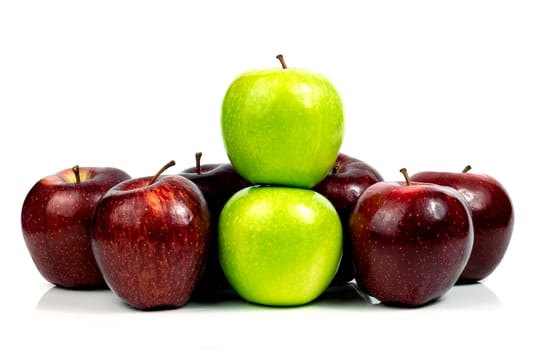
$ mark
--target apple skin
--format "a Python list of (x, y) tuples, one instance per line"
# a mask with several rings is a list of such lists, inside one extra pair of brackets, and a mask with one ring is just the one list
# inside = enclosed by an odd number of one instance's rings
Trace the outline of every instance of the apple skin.
[(219, 249), (221, 264), (230, 284), (241, 297), (250, 302), (273, 306), (292, 306), (306, 304), (318, 297), (328, 286), (336, 273), (342, 253), (342, 225), (334, 207), (325, 197), (316, 192), (306, 189), (282, 187), (249, 187), (238, 192), (230, 199), (223, 209), (219, 221)]
[(224, 144), (229, 159), (240, 175), (253, 184), (266, 184), (310, 188), (317, 184), (327, 175), (335, 161), (344, 136), (344, 117), (341, 98), (332, 84), (323, 75), (305, 70), (288, 68), (256, 70), (245, 72), (231, 83), (225, 95), (222, 108), (221, 125)]
[(230, 287), (227, 281), (219, 261), (218, 246), (218, 238), (217, 227), (220, 213), (225, 204), (235, 193), (244, 188), (252, 185), (242, 178), (231, 164), (227, 163), (222, 164), (205, 164), (183, 170), (179, 175), (186, 177), (197, 185), (205, 197), (210, 212), (211, 220), (211, 237), (207, 265), (202, 277), (194, 293), (194, 296), (210, 298), (220, 291)]
[(97, 262), (107, 283), (114, 293), (134, 308), (145, 310), (167, 308), (177, 308), (185, 304), (189, 299), (201, 276), (207, 260), (210, 230), (209, 210), (202, 194), (196, 185), (186, 178), (175, 175), (166, 175), (158, 177), (153, 184), (149, 184), (150, 178), (144, 177), (122, 182), (108, 191), (102, 198), (95, 209), (92, 231), (92, 247)]
[(384, 180), (380, 173), (374, 168), (365, 162), (342, 153), (340, 153), (337, 158), (331, 170), (325, 178), (318, 184), (312, 188), (326, 197), (335, 207), (341, 219), (343, 226), (343, 254), (338, 271), (332, 283), (334, 285), (339, 285), (344, 284), (354, 279), (354, 270), (352, 266), (352, 249), (350, 241), (350, 233), (348, 227), (349, 218), (360, 196), (367, 188), (373, 184)]
[(80, 289), (106, 287), (105, 282), (98, 268), (91, 249), (90, 228), (92, 213), (98, 201), (105, 192), (113, 186), (120, 182), (131, 178), (128, 174), (119, 169), (107, 167), (79, 167), (80, 183), (76, 182), (74, 171), (69, 168), (41, 179), (31, 188), (24, 200), (21, 212), (21, 224), (23, 237), (30, 254), (38, 270), (45, 279), (52, 284), (66, 288)]
[(458, 283), (473, 283), (484, 279), (494, 271), (503, 259), (511, 239), (514, 222), (514, 212), (511, 199), (503, 185), (489, 175), (463, 172), (436, 172), (430, 171), (413, 174), (410, 178), (415, 181), (428, 182), (452, 187), (462, 193), (467, 200), (471, 209), (474, 228), (474, 243), (472, 252), (469, 260), (459, 279)]
[(385, 182), (379, 182), (369, 187), (361, 196), (351, 216), (349, 224), (353, 253), (353, 264), (358, 286), (366, 293), (387, 304), (406, 306), (421, 306), (444, 295), (455, 283), (466, 265), (472, 249), (474, 233), (469, 205), (463, 196), (457, 191), (451, 188), (432, 184)]
[(251, 186), (251, 184), (240, 176), (232, 165), (228, 163), (220, 164), (207, 164), (201, 165), (199, 171), (194, 167), (185, 169), (178, 174), (187, 178), (196, 184), (204, 195), (210, 209), (211, 214), (216, 218), (224, 206), (231, 196), (243, 188)]

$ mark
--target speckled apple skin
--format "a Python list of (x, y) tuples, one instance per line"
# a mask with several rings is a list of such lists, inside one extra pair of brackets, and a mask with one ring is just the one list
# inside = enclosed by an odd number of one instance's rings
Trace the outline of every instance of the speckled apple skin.
[(514, 223), (514, 212), (511, 199), (503, 185), (492, 177), (484, 174), (468, 173), (436, 172), (422, 172), (411, 176), (414, 181), (428, 182), (453, 187), (463, 194), (471, 207), (474, 230), (474, 246), (469, 260), (459, 279), (459, 283), (474, 283), (487, 277), (494, 271), (503, 259), (509, 245), (512, 235)]
[(223, 207), (226, 203), (235, 193), (244, 188), (252, 185), (242, 178), (231, 164), (225, 163), (223, 164), (207, 164), (201, 165), (199, 170), (195, 167), (187, 168), (178, 174), (189, 179), (197, 185), (205, 197), (210, 212), (211, 220), (211, 236), (208, 260), (202, 277), (194, 292), (194, 296), (198, 296), (201, 299), (208, 299), (215, 298), (220, 291), (231, 288), (225, 276), (220, 263), (218, 251), (218, 226), (219, 216)]
[(21, 224), (24, 240), (31, 256), (38, 270), (45, 279), (53, 284), (67, 288), (87, 288), (106, 287), (105, 282), (96, 263), (91, 249), (90, 228), (92, 213), (98, 201), (105, 192), (114, 185), (131, 177), (127, 173), (115, 168), (81, 167), (80, 171), (81, 183), (76, 183), (72, 169), (67, 169), (46, 177), (37, 182), (28, 193), (24, 201), (21, 212)]
[(145, 310), (159, 308), (176, 308), (185, 304), (189, 299), (200, 278), (206, 263), (210, 234), (210, 215), (205, 199), (196, 185), (186, 178), (175, 175), (166, 175), (158, 178), (154, 184), (149, 185), (150, 178), (139, 178), (124, 182), (110, 190), (100, 201), (95, 211), (92, 234), (93, 250), (98, 264), (106, 281), (115, 294), (133, 307)]
[(219, 222), (219, 254), (222, 267), (229, 282), (237, 293), (247, 301), (270, 306), (293, 306), (306, 304), (314, 300), (328, 287), (338, 268), (342, 252), (342, 226), (334, 206), (322, 195), (312, 190), (272, 186), (246, 188), (236, 193), (227, 203), (222, 210)]
[(339, 215), (343, 226), (343, 254), (339, 268), (331, 285), (342, 285), (354, 279), (354, 271), (352, 265), (352, 250), (350, 240), (350, 233), (348, 227), (349, 218), (359, 198), (368, 187), (377, 182), (383, 181), (383, 178), (377, 170), (365, 162), (342, 153), (340, 153), (337, 158), (332, 169), (324, 179), (312, 189), (320, 193), (331, 201)]
[(254, 70), (245, 72), (232, 82), (227, 91), (223, 100), (221, 119), (221, 129), (225, 148), (229, 159), (240, 175), (253, 184), (267, 184), (307, 188), (311, 188), (323, 179), (332, 167), (342, 143), (344, 134), (344, 116), (341, 98), (334, 86), (321, 74), (300, 69), (299, 68)]
[(380, 182), (369, 187), (361, 196), (351, 216), (349, 224), (353, 250), (353, 264), (358, 285), (363, 291), (385, 303), (409, 306), (421, 306), (442, 296), (454, 285), (464, 268), (470, 255), (473, 243), (473, 226), (468, 204), (461, 194), (452, 188), (428, 184), (414, 184), (408, 186), (404, 183)]

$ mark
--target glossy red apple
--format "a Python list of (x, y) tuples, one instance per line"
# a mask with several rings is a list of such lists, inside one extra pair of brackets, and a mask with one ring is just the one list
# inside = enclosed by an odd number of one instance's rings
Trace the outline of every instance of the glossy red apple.
[(31, 188), (24, 201), (21, 213), (21, 223), (23, 236), (30, 254), (38, 270), (45, 279), (53, 284), (67, 288), (85, 288), (104, 287), (105, 283), (96, 263), (91, 249), (90, 224), (93, 211), (98, 201), (107, 190), (120, 182), (130, 178), (128, 174), (121, 170), (115, 168), (99, 167), (80, 167), (76, 166), (71, 169), (66, 169), (42, 179)]
[(200, 278), (206, 263), (209, 242), (210, 228), (209, 212), (205, 199), (196, 185), (186, 178), (176, 175), (160, 175), (163, 170), (175, 162), (171, 162), (153, 177), (143, 177), (122, 182), (108, 191), (99, 202), (94, 212), (92, 232), (92, 246), (95, 257), (105, 279), (112, 291), (127, 303), (136, 308), (145, 310), (159, 308), (176, 308), (185, 304), (189, 299)]
[(214, 296), (216, 292), (230, 287), (220, 264), (218, 252), (218, 235), (217, 231), (219, 215), (223, 207), (233, 194), (246, 187), (251, 186), (251, 184), (242, 178), (236, 171), (232, 165), (228, 163), (218, 164), (201, 164), (202, 153), (199, 152), (195, 154), (196, 159), (196, 163), (195, 167), (188, 168), (182, 171), (179, 175), (186, 177), (197, 185), (203, 194), (207, 202), (211, 217), (211, 236), (208, 260), (206, 268), (194, 294), (200, 297), (209, 297)]
[(334, 205), (343, 225), (344, 236), (343, 255), (338, 271), (332, 283), (334, 285), (344, 284), (354, 279), (354, 271), (352, 265), (352, 250), (350, 240), (350, 234), (348, 228), (348, 223), (350, 215), (362, 193), (371, 185), (384, 180), (378, 171), (367, 163), (342, 153), (340, 153), (337, 158), (332, 169), (326, 177), (318, 184), (313, 189), (326, 197)]
[(514, 213), (511, 199), (502, 184), (490, 176), (483, 174), (467, 173), (472, 168), (468, 166), (461, 172), (421, 172), (411, 176), (412, 181), (428, 182), (452, 187), (462, 193), (467, 200), (471, 209), (474, 228), (474, 243), (472, 252), (469, 260), (459, 279), (459, 283), (472, 283), (484, 279), (494, 271), (503, 259), (511, 239), (514, 222)]
[(353, 261), (357, 284), (366, 293), (385, 303), (409, 306), (421, 306), (442, 296), (454, 285), (467, 263), (473, 244), (473, 227), (469, 205), (463, 196), (457, 191), (449, 187), (432, 184), (411, 182), (405, 173), (406, 182), (380, 182), (370, 186), (361, 196), (350, 218), (349, 225), (352, 237)]

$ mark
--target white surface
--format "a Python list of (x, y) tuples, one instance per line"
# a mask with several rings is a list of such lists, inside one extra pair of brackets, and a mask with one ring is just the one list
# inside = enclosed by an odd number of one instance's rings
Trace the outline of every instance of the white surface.
[[(3, 226), (0, 245), (2, 348), (92, 348), (119, 345), (123, 348), (264, 348), (324, 346), (329, 348), (391, 345), (397, 348), (505, 347), (531, 348), (532, 289), (532, 185), (532, 128), (527, 124), (534, 115), (534, 7), (530, 1), (381, 1), (365, 2), (317, 1), (216, 1), (196, 2), (107, 0), (86, 2), (62, 1), (4, 1), (0, 3), (0, 129), (2, 201), (0, 210)], [(73, 292), (52, 288), (38, 274), (23, 244), (19, 222), (20, 208), (27, 191), (39, 178), (75, 164), (121, 167), (133, 176), (151, 175), (171, 158), (177, 161), (176, 171), (194, 165), (194, 151), (203, 150), (205, 162), (226, 162), (219, 126), (220, 105), (226, 88), (237, 75), (246, 69), (279, 65), (274, 56), (283, 53), (289, 66), (305, 67), (328, 75), (344, 99), (347, 122), (346, 136), (342, 151), (374, 165), (388, 180), (401, 180), (398, 168), (407, 167), (411, 173), (423, 170), (460, 170), (467, 164), (500, 180), (510, 192), (516, 209), (516, 224), (510, 248), (502, 264), (483, 284), (453, 288), (441, 301), (417, 310), (394, 309), (370, 304), (359, 297), (329, 298), (304, 307), (283, 309), (254, 306), (235, 300), (213, 305), (193, 303), (178, 310), (151, 313), (131, 311), (110, 292)]]

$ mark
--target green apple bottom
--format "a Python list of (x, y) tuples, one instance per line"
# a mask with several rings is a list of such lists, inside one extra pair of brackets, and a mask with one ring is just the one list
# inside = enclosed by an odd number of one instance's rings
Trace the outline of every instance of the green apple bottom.
[(336, 272), (341, 258), (342, 246), (342, 227), (334, 207), (324, 196), (307, 189), (262, 186), (245, 188), (232, 197), (222, 211), (219, 223), (219, 247), (221, 263), (225, 274), (230, 284), (239, 295), (249, 301), (261, 304), (286, 306), (305, 304), (316, 298), (328, 287)]
[(284, 69), (269, 69), (246, 72), (231, 84), (224, 98), (221, 119), (222, 133), (226, 151), (232, 164), (243, 178), (256, 185), (239, 191), (224, 206), (219, 221), (219, 257), (224, 272), (231, 286), (244, 299), (255, 303), (277, 306), (301, 305), (314, 300), (328, 287), (335, 275), (342, 255), (343, 234), (341, 221), (333, 205), (322, 195), (310, 189), (326, 176), (336, 160), (344, 135), (344, 119), (341, 100), (335, 88), (321, 75), (307, 71), (287, 68), (280, 57)]

